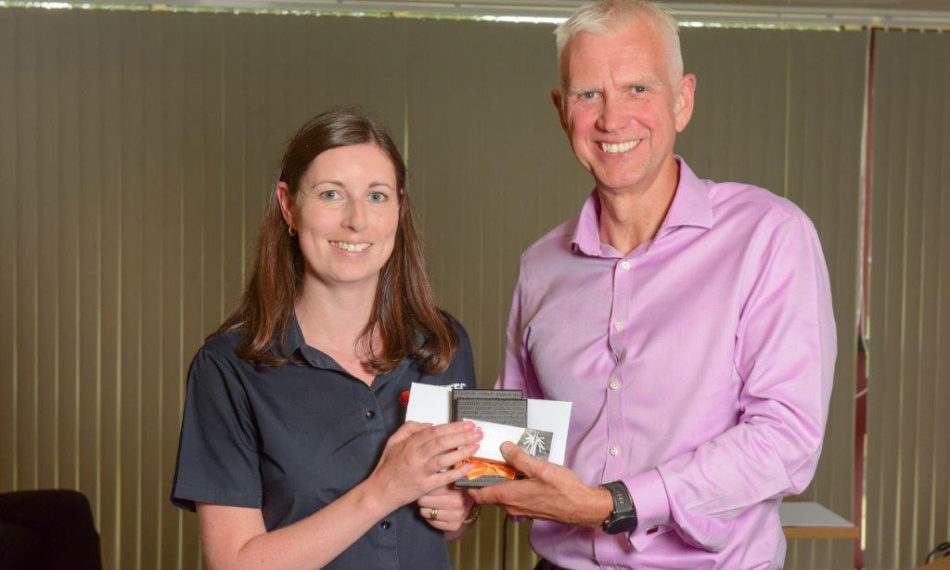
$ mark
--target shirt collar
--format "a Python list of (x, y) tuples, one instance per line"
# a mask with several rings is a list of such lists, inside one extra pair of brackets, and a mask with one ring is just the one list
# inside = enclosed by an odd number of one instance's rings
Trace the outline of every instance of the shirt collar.
[(285, 345), (287, 353), (287, 357), (299, 352), (305, 361), (313, 367), (327, 369), (342, 370), (338, 364), (330, 357), (322, 352), (313, 348), (306, 344), (295, 313), (292, 313), (290, 321), (286, 330)]
[[(675, 156), (679, 169), (679, 180), (674, 197), (666, 216), (657, 233), (657, 238), (677, 227), (684, 226), (693, 226), (708, 229), (712, 227), (713, 217), (712, 208), (706, 188), (681, 157)], [(601, 244), (599, 236), (599, 224), (600, 206), (596, 188), (591, 193), (585, 202), (577, 221), (571, 246), (589, 256), (604, 256), (606, 251), (612, 251), (611, 247)]]

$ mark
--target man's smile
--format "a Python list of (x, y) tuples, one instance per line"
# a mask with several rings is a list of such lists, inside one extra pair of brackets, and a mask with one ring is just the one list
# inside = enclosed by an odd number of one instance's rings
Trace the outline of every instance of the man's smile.
[(603, 142), (599, 143), (599, 146), (603, 152), (613, 154), (627, 152), (637, 146), (642, 139), (636, 139), (634, 140), (617, 143), (611, 143)]

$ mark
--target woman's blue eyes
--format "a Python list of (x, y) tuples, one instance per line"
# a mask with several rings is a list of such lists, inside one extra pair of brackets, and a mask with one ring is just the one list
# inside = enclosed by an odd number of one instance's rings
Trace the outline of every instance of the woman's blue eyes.
[[(343, 194), (338, 190), (327, 190), (320, 192), (319, 197), (325, 200), (332, 201), (339, 200), (344, 198)], [(367, 201), (374, 203), (382, 203), (388, 200), (388, 196), (384, 192), (374, 191), (367, 196)]]

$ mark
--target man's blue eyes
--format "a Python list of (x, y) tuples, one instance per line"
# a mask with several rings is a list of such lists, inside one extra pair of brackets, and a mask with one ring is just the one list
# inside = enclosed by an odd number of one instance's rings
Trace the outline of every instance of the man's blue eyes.
[[(580, 98), (586, 100), (593, 100), (598, 97), (599, 93), (594, 91), (585, 91), (580, 93)], [(636, 94), (642, 94), (647, 91), (646, 87), (642, 86), (634, 86), (631, 91)]]

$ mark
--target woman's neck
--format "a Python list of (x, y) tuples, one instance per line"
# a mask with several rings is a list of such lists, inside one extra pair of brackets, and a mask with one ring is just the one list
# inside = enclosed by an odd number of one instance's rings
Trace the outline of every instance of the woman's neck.
[[(354, 360), (362, 360), (366, 355), (360, 353), (361, 346), (359, 342), (370, 319), (375, 298), (376, 284), (370, 283), (347, 286), (329, 286), (314, 280), (304, 282), (304, 289), (295, 306), (295, 311), (305, 342), (309, 345), (329, 354), (338, 360), (344, 360), (352, 364)], [(346, 368), (347, 363), (339, 362)]]

